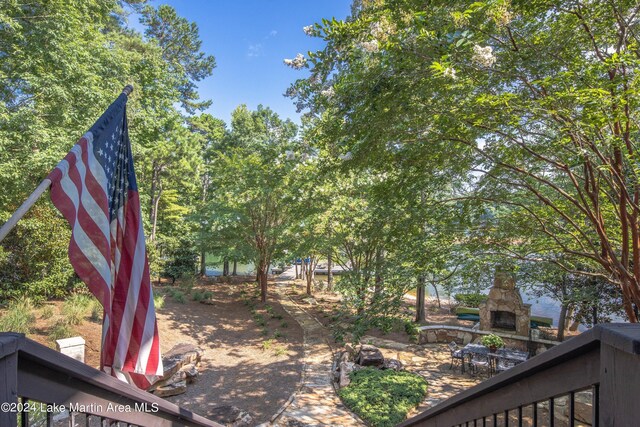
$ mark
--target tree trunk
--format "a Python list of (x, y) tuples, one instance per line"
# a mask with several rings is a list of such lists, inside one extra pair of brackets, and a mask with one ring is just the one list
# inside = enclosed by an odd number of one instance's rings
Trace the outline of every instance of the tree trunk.
[(267, 298), (267, 273), (266, 268), (267, 267), (263, 266), (262, 267), (258, 269), (258, 279), (260, 287), (261, 297), (261, 302), (265, 303)]
[(568, 308), (567, 299), (567, 288), (566, 277), (563, 276), (561, 286), (561, 297), (562, 297), (560, 314), (559, 316), (557, 336), (557, 340), (561, 342), (564, 341), (565, 332), (566, 324), (566, 320)]
[(416, 300), (416, 314), (415, 323), (422, 323), (426, 321), (425, 304), (426, 288), (425, 277), (421, 274), (418, 278), (418, 282)]
[(200, 274), (202, 277), (206, 276), (206, 255), (204, 249), (201, 250), (200, 259)]
[(229, 261), (227, 257), (224, 257), (223, 260), (223, 270), (222, 275), (224, 276), (228, 276), (229, 274)]
[(294, 258), (295, 274), (295, 279), (297, 280), (299, 277), (298, 265), (296, 260)]
[(233, 268), (232, 275), (235, 276), (237, 275), (237, 261), (234, 257), (233, 264)]
[(383, 252), (381, 247), (376, 250), (375, 267), (375, 275), (374, 290), (374, 294), (373, 298), (371, 302), (372, 305), (379, 300), (382, 291), (383, 281), (382, 272)]
[(152, 199), (151, 223), (152, 221), (152, 230), (150, 238), (150, 241), (155, 241), (156, 239), (157, 222), (159, 202), (162, 194), (162, 190), (161, 188), (157, 190), (157, 195), (154, 201)]
[(328, 270), (327, 273), (327, 289), (330, 293), (333, 289), (333, 283), (332, 262), (332, 252), (330, 249), (327, 256), (327, 266)]
[(565, 329), (566, 317), (568, 309), (567, 304), (563, 302), (561, 306), (561, 307), (558, 324), (557, 339), (560, 342), (564, 341)]
[(307, 295), (312, 295), (313, 287), (313, 282), (312, 284), (313, 277), (312, 272), (313, 258), (310, 258), (310, 262), (306, 265), (306, 269), (308, 270), (306, 273), (307, 288), (306, 291)]
[[(439, 292), (435, 283), (432, 283), (432, 286), (434, 290), (435, 295), (437, 300), (438, 308), (441, 308), (441, 302), (439, 296)], [(425, 296), (426, 298), (426, 295)]]

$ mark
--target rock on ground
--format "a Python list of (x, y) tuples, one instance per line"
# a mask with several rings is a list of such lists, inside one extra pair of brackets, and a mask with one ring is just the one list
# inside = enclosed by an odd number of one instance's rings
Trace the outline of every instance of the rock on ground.
[(208, 418), (220, 424), (230, 427), (241, 427), (250, 426), (253, 419), (251, 415), (237, 407), (230, 405), (223, 405), (212, 409), (207, 415)]

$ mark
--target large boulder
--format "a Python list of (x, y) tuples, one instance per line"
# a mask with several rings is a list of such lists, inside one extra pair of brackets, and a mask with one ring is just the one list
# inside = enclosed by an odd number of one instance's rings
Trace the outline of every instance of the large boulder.
[(252, 417), (249, 413), (231, 405), (222, 405), (224, 406), (219, 406), (210, 410), (206, 417), (211, 420), (228, 427), (243, 427), (252, 425)]
[(163, 380), (172, 376), (184, 366), (190, 364), (197, 364), (200, 360), (202, 356), (202, 350), (194, 345), (187, 343), (179, 343), (166, 353), (163, 356), (163, 360), (164, 374), (162, 378)]
[(359, 351), (355, 361), (358, 364), (362, 366), (367, 366), (382, 367), (384, 363), (384, 358), (380, 350), (374, 346), (370, 345), (362, 345)]
[(348, 386), (350, 382), (349, 374), (356, 369), (354, 363), (350, 362), (341, 362), (340, 366), (339, 387), (342, 388)]
[(383, 365), (383, 369), (390, 369), (396, 371), (400, 371), (404, 369), (402, 362), (396, 359), (385, 359)]

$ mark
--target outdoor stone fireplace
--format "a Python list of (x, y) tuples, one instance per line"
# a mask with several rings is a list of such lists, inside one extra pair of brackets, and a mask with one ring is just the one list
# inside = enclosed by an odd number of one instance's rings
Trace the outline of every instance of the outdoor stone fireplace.
[(480, 326), (480, 330), (495, 330), (511, 332), (517, 335), (529, 337), (531, 308), (530, 304), (524, 304), (519, 291), (515, 286), (515, 281), (512, 275), (504, 272), (496, 272), (493, 286), (489, 292), (487, 301), (479, 306)]

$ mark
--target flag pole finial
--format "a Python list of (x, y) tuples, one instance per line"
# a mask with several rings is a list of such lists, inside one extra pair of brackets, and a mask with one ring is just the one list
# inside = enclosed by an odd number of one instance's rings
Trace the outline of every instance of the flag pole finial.
[(134, 89), (132, 85), (126, 85), (123, 90), (123, 93), (128, 96), (132, 93), (133, 89)]

